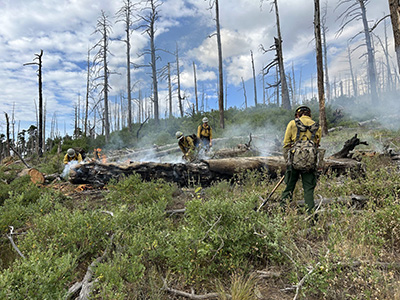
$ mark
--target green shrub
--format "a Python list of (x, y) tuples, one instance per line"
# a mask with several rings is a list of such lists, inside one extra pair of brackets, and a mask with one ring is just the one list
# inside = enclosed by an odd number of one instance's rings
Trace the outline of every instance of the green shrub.
[(8, 184), (4, 183), (5, 182), (0, 181), (0, 205), (2, 205), (6, 199), (10, 198), (10, 191), (17, 195), (23, 193), (25, 197), (21, 200), (25, 203), (34, 202), (39, 198), (42, 191), (39, 187), (31, 182), (30, 177), (26, 175), (26, 176), (17, 177)]
[[(212, 274), (227, 274), (239, 268), (248, 269), (264, 260), (279, 261), (281, 256), (279, 249), (279, 242), (282, 237), (277, 225), (278, 219), (272, 219), (265, 215), (254, 211), (254, 205), (255, 199), (242, 199), (216, 198), (203, 202), (199, 199), (193, 200), (187, 203), (185, 222), (177, 230), (171, 238), (168, 256), (170, 267), (190, 280), (203, 279)], [(263, 232), (262, 238), (254, 231)]]
[(107, 200), (114, 204), (123, 204), (127, 205), (138, 204), (149, 204), (165, 199), (169, 203), (172, 199), (172, 195), (176, 188), (175, 186), (162, 180), (158, 180), (153, 182), (143, 181), (139, 174), (134, 174), (117, 182), (110, 182), (108, 185), (109, 192), (107, 195)]
[(63, 299), (66, 293), (67, 287), (73, 277), (76, 266), (76, 260), (71, 253), (65, 253), (62, 255), (58, 255), (58, 251), (50, 247), (46, 251), (36, 250), (32, 250), (29, 255), (24, 259), (17, 259), (10, 268), (0, 273), (0, 299), (7, 299), (20, 300), (29, 299)]
[(33, 229), (28, 231), (25, 237), (20, 244), (20, 250), (23, 252), (29, 252), (31, 248), (46, 252), (51, 242), (54, 251), (58, 251), (61, 253), (72, 253), (76, 255), (81, 254), (90, 255), (95, 254), (104, 249), (104, 245), (109, 239), (108, 233), (113, 229), (112, 222), (109, 215), (96, 211), (70, 211), (62, 207), (58, 207), (50, 213), (32, 219)]

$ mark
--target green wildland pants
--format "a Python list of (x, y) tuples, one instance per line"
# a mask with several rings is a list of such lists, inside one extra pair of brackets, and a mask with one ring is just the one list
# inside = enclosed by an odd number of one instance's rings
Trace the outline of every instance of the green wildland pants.
[(292, 200), (294, 190), (297, 182), (301, 175), (304, 192), (304, 199), (307, 206), (307, 212), (311, 213), (315, 206), (314, 199), (314, 190), (316, 186), (317, 180), (316, 171), (311, 171), (307, 172), (295, 170), (292, 166), (288, 166), (285, 175), (285, 179), (286, 187), (282, 194), (281, 198), (282, 200), (281, 205), (284, 206), (286, 201), (285, 200), (289, 198)]

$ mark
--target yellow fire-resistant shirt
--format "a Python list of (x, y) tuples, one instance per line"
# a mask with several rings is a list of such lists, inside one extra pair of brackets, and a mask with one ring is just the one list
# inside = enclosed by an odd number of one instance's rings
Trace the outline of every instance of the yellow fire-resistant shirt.
[[(294, 143), (296, 141), (297, 131), (297, 127), (295, 121), (296, 120), (292, 120), (288, 123), (283, 143), (284, 144), (283, 148), (286, 149), (290, 148)], [(300, 120), (304, 125), (309, 126), (313, 125), (315, 122), (308, 116), (303, 116), (299, 118), (301, 119)], [(321, 138), (321, 127), (319, 127), (315, 135), (314, 140), (314, 144), (319, 145)], [(310, 140), (312, 133), (308, 130), (305, 132), (300, 133), (300, 139), (304, 138), (304, 136), (307, 136)]]
[(190, 150), (193, 151), (195, 150), (195, 145), (194, 147), (193, 139), (191, 137), (187, 136), (188, 137), (183, 137), (178, 143), (178, 144), (180, 148), (184, 154), (188, 153)]
[(80, 153), (77, 154), (76, 153), (74, 157), (69, 157), (67, 153), (64, 157), (64, 161), (63, 159), (64, 164), (68, 164), (68, 162), (75, 160), (79, 163), (82, 161), (82, 157)]
[(198, 126), (197, 135), (198, 138), (206, 138), (211, 140), (212, 138), (212, 128), (207, 124), (206, 126), (203, 122), (203, 124)]

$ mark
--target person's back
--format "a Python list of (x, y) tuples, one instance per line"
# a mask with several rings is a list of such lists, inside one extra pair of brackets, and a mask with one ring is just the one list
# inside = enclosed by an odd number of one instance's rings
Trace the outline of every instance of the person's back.
[[(314, 207), (314, 190), (317, 182), (316, 169), (316, 164), (313, 164), (306, 169), (300, 169), (293, 165), (293, 154), (297, 151), (296, 146), (298, 140), (302, 140), (311, 141), (311, 145), (316, 149), (319, 145), (321, 137), (321, 129), (311, 117), (311, 110), (306, 106), (301, 106), (295, 110), (298, 118), (289, 122), (285, 133), (284, 142), (284, 153), (287, 164), (287, 168), (285, 174), (285, 179), (286, 187), (282, 194), (282, 201), (289, 198), (292, 198), (295, 187), (298, 179), (301, 175), (304, 192), (304, 198), (307, 207), (307, 211), (311, 212)], [(302, 132), (299, 127), (303, 126)]]

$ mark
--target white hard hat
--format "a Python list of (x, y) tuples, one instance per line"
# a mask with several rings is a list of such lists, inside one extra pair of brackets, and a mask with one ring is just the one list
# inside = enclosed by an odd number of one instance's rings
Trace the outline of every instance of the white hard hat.
[(183, 132), (179, 131), (177, 131), (175, 135), (177, 139), (181, 139), (183, 136)]
[(67, 151), (68, 156), (70, 157), (74, 157), (75, 155), (75, 150), (71, 148), (70, 147)]
[(207, 123), (208, 122), (208, 118), (206, 117), (205, 117), (202, 119), (203, 123)]

